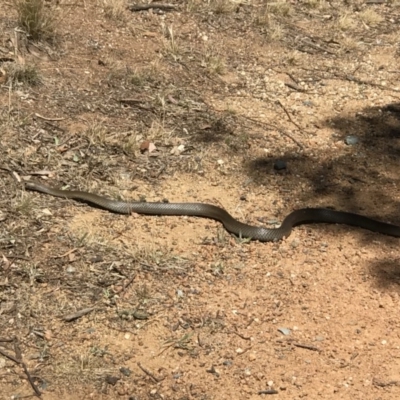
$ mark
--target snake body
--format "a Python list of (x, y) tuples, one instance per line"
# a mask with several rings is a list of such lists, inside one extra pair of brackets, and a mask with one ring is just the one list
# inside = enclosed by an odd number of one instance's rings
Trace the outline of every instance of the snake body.
[(88, 192), (78, 191), (62, 190), (46, 186), (38, 183), (28, 182), (25, 187), (29, 190), (35, 191), (63, 198), (72, 199), (91, 204), (112, 212), (123, 214), (136, 213), (140, 214), (155, 215), (195, 216), (213, 219), (221, 222), (227, 231), (239, 237), (262, 241), (262, 242), (277, 241), (289, 236), (294, 226), (307, 223), (326, 223), (345, 224), (396, 237), (400, 237), (400, 227), (395, 225), (382, 222), (357, 214), (321, 208), (306, 208), (293, 211), (284, 219), (280, 227), (273, 229), (248, 225), (241, 222), (232, 217), (225, 209), (213, 205), (202, 203), (174, 203), (152, 202), (129, 202), (114, 200)]

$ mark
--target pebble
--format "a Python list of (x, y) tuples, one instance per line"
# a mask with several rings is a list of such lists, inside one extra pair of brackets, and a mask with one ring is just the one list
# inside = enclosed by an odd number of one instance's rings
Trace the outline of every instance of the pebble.
[(243, 349), (239, 348), (237, 348), (236, 351), (237, 354), (241, 354), (245, 351)]
[(348, 145), (354, 145), (358, 144), (359, 140), (358, 137), (357, 137), (353, 135), (347, 135), (345, 139), (345, 143)]
[(131, 375), (131, 371), (130, 369), (125, 367), (121, 367), (120, 370), (120, 371), (123, 375), (127, 376), (127, 377)]
[(277, 170), (281, 170), (286, 169), (287, 166), (285, 161), (281, 160), (276, 160), (274, 164), (274, 169)]

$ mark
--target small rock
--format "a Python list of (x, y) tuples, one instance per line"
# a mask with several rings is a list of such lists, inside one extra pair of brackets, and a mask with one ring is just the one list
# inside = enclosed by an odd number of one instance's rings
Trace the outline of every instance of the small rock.
[(131, 375), (131, 371), (130, 369), (125, 367), (121, 367), (120, 370), (120, 371), (123, 375), (128, 377), (129, 376)]
[(281, 160), (276, 160), (274, 164), (274, 169), (277, 170), (281, 170), (286, 169), (287, 166), (285, 161)]
[(287, 328), (278, 328), (278, 331), (284, 335), (289, 335), (291, 334), (291, 330)]
[(250, 362), (251, 361), (255, 361), (256, 359), (256, 355), (254, 353), (250, 353), (248, 358)]
[(357, 137), (353, 135), (347, 135), (345, 139), (345, 143), (348, 145), (354, 145), (358, 144), (359, 140), (358, 137)]
[(118, 381), (119, 380), (121, 379), (118, 377), (107, 375), (105, 379), (106, 383), (107, 383), (114, 386)]
[(245, 351), (243, 349), (239, 348), (237, 348), (236, 351), (237, 354), (241, 354)]

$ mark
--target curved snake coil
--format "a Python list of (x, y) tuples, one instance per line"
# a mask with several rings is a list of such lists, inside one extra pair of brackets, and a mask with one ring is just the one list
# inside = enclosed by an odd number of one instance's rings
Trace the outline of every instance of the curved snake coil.
[(24, 186), (29, 190), (35, 191), (58, 197), (77, 200), (91, 204), (112, 212), (124, 214), (136, 213), (140, 214), (155, 215), (195, 216), (209, 218), (221, 222), (227, 231), (239, 237), (262, 241), (262, 242), (277, 241), (289, 236), (294, 226), (307, 223), (326, 223), (345, 224), (396, 237), (400, 237), (400, 227), (395, 225), (382, 222), (357, 214), (320, 208), (306, 208), (293, 211), (285, 218), (279, 228), (272, 229), (245, 224), (235, 219), (224, 209), (213, 205), (202, 203), (125, 202), (111, 199), (87, 192), (79, 191), (62, 190), (46, 186), (38, 183), (29, 182)]

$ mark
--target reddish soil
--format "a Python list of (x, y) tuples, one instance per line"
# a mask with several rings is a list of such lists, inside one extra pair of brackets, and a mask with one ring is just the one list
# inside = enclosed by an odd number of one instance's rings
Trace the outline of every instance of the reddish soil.
[[(228, 234), (218, 222), (194, 217), (121, 216), (72, 201), (25, 191), (24, 182), (31, 181), (94, 192), (115, 198), (178, 202), (205, 202), (222, 206), (242, 222), (273, 227), (295, 208), (326, 207), (359, 213), (399, 225), (400, 83), (399, 2), (391, 1), (375, 4), (359, 1), (298, 1), (282, 2), (210, 0), (171, 1), (177, 10), (131, 12), (118, 0), (45, 3), (58, 21), (55, 39), (32, 42), (18, 27), (14, 2), (5, 2), (0, 9), (0, 143), (1, 147), (0, 174), (0, 399), (15, 399), (33, 395), (35, 386), (44, 400), (113, 399), (318, 399), (400, 399), (399, 239), (347, 226), (315, 224), (296, 227), (290, 237), (277, 243), (244, 242)], [(147, 140), (157, 150), (141, 152), (140, 146)], [(275, 161), (284, 161), (286, 168), (277, 171)], [(345, 144), (351, 134), (358, 143)]]

